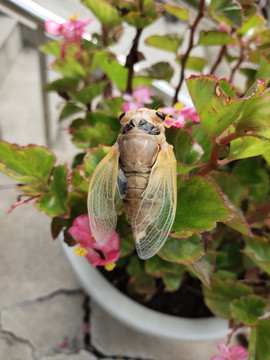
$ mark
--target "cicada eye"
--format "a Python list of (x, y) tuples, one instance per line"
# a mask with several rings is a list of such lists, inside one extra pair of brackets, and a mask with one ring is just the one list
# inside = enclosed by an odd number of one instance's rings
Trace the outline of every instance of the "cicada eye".
[(124, 112), (119, 116), (119, 120), (120, 120), (124, 117), (126, 113)]
[(157, 111), (159, 112), (155, 112), (157, 113), (155, 114), (163, 120), (165, 120), (165, 115), (161, 112)]

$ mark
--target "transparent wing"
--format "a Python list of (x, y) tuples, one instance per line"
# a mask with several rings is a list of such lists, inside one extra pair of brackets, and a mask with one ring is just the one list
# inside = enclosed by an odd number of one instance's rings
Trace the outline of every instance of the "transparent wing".
[(175, 217), (176, 205), (176, 178), (177, 174), (176, 169), (176, 160), (171, 146), (166, 143), (162, 148), (159, 154), (150, 174), (148, 185), (142, 196), (144, 196), (133, 218), (132, 223), (133, 233), (138, 254), (141, 259), (147, 259), (155, 255), (160, 249), (162, 247), (168, 236)]
[(90, 227), (95, 240), (100, 243), (105, 243), (110, 237), (115, 229), (117, 221), (117, 217), (114, 203), (116, 190), (118, 169), (119, 157), (118, 144), (115, 144), (110, 151), (97, 166), (91, 178), (88, 195), (88, 208)]

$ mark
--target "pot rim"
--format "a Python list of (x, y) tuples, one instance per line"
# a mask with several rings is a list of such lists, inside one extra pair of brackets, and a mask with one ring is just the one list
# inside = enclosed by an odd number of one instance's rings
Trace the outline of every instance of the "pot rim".
[(196, 319), (178, 317), (162, 313), (148, 308), (138, 303), (126, 296), (118, 290), (95, 268), (85, 259), (76, 255), (73, 248), (69, 247), (63, 240), (62, 233), (59, 240), (65, 255), (72, 268), (83, 287), (93, 300), (104, 310), (125, 324), (141, 332), (154, 336), (176, 340), (204, 341), (224, 338), (229, 334), (228, 321), (217, 317), (202, 318)]

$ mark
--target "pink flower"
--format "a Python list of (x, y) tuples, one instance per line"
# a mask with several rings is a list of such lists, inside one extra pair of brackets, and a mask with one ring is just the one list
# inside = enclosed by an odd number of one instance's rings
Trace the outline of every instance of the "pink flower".
[[(69, 232), (75, 240), (75, 241), (82, 246), (74, 250), (78, 256), (79, 255), (85, 256), (86, 258), (94, 267), (99, 266), (104, 266), (108, 270), (112, 270), (115, 265), (114, 263), (119, 259), (120, 255), (120, 241), (119, 236), (115, 231), (109, 240), (104, 244), (97, 243), (93, 237), (91, 231), (89, 223), (89, 219), (87, 214), (84, 215), (81, 215), (76, 218), (73, 223), (73, 226), (69, 228)], [(100, 255), (101, 252), (103, 256)]]
[(211, 358), (211, 360), (242, 360), (246, 359), (247, 355), (247, 353), (246, 349), (239, 345), (235, 345), (229, 348), (224, 344), (219, 344), (217, 347), (220, 352), (223, 355), (216, 355)]
[(181, 128), (185, 126), (186, 122), (183, 120), (182, 119), (166, 118), (164, 122), (164, 123), (168, 125), (168, 127), (172, 127), (171, 126), (178, 128)]
[(220, 31), (228, 31), (228, 26), (226, 24), (220, 23), (219, 26)]
[(71, 17), (69, 22), (62, 23), (60, 24), (56, 22), (53, 20), (49, 20), (45, 22), (45, 27), (48, 33), (52, 34), (53, 35), (62, 35), (63, 39), (70, 43), (77, 43), (82, 37), (85, 30), (83, 29), (94, 19), (79, 20), (78, 21), (76, 16), (72, 16), (74, 17)]
[(160, 109), (163, 113), (168, 115), (165, 120), (164, 123), (168, 125), (169, 127), (172, 126), (179, 128), (184, 127), (186, 123), (185, 119), (188, 119), (194, 122), (200, 122), (199, 118), (194, 107), (186, 107), (185, 109), (181, 103), (177, 103), (172, 107), (164, 107)]
[(58, 23), (53, 20), (49, 20), (45, 22), (45, 27), (47, 32), (53, 35), (61, 35), (65, 43), (62, 46), (61, 52), (63, 58), (65, 55), (65, 49), (67, 44), (79, 44), (79, 41), (82, 37), (85, 30), (85, 27), (94, 19), (78, 20), (77, 19), (77, 15), (75, 15), (71, 17), (69, 22), (62, 23)]
[(132, 95), (128, 94), (124, 94), (123, 97), (128, 102), (122, 104), (122, 111), (127, 112), (125, 111), (131, 110), (135, 110), (145, 106), (143, 105), (145, 104), (149, 104), (153, 102), (151, 98), (151, 94), (149, 88), (145, 86), (135, 89), (132, 93)]

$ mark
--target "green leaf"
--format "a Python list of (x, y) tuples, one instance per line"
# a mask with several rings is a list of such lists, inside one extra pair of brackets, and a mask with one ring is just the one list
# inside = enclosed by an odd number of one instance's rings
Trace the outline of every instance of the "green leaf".
[(86, 68), (81, 65), (83, 64), (80, 64), (80, 58), (78, 57), (66, 57), (63, 59), (59, 59), (52, 65), (55, 70), (59, 72), (63, 75), (68, 78), (80, 79), (85, 77), (86, 72)]
[(269, 360), (270, 358), (270, 344), (269, 340), (270, 336), (270, 318), (265, 318), (267, 319), (263, 319), (259, 320), (256, 330), (256, 342), (255, 349), (256, 359), (263, 360)]
[(245, 236), (247, 237), (244, 237), (246, 245), (243, 251), (246, 255), (250, 257), (260, 268), (269, 274), (270, 274), (270, 247), (269, 242), (266, 238), (262, 237), (254, 236), (253, 238), (249, 237)]
[(44, 53), (52, 55), (56, 58), (60, 58), (61, 54), (61, 48), (62, 42), (60, 41), (50, 41), (40, 47), (40, 51), (44, 52)]
[(148, 45), (161, 49), (176, 53), (183, 40), (182, 36), (181, 36), (176, 33), (172, 33), (174, 34), (166, 34), (165, 36), (157, 35), (153, 35), (145, 39), (145, 43)]
[(253, 235), (252, 234), (250, 227), (241, 209), (236, 207), (235, 205), (229, 202), (228, 201), (228, 205), (234, 216), (232, 220), (226, 222), (225, 225), (232, 228), (232, 229), (236, 230), (244, 235), (249, 236)]
[(261, 15), (257, 14), (255, 14), (251, 16), (247, 18), (246, 18), (241, 28), (236, 31), (237, 35), (242, 37), (251, 29), (255, 30), (253, 29), (258, 25), (263, 26), (261, 25), (266, 23), (266, 22), (265, 18)]
[(256, 327), (252, 327), (251, 330), (249, 338), (248, 351), (248, 360), (256, 360), (256, 353), (255, 355), (256, 349), (256, 334), (257, 330)]
[(165, 4), (164, 7), (167, 12), (171, 14), (184, 21), (188, 22), (190, 17), (189, 14), (189, 10), (185, 8), (180, 8), (180, 7), (168, 4)]
[(140, 73), (145, 73), (146, 75), (147, 76), (153, 79), (161, 79), (169, 82), (174, 73), (174, 70), (170, 64), (166, 62), (160, 62), (153, 64), (151, 67), (146, 69), (142, 72)]
[(242, 9), (240, 5), (234, 0), (211, 0), (211, 4), (209, 10), (214, 19), (218, 21), (218, 23), (223, 22), (221, 23), (225, 23), (228, 25), (233, 25), (237, 27), (240, 27), (242, 23)]
[(82, 0), (82, 4), (89, 8), (105, 27), (109, 27), (110, 28), (121, 23), (122, 21), (118, 13), (116, 6), (112, 5), (109, 1), (103, 0)]
[(270, 80), (270, 62), (269, 60), (266, 56), (262, 55), (260, 57), (260, 62), (259, 67), (256, 73), (255, 78), (256, 79), (262, 78), (266, 84), (268, 84)]
[(270, 139), (270, 105), (269, 107), (270, 99), (270, 89), (265, 90), (265, 86), (263, 80), (259, 79), (256, 86), (254, 91), (249, 98), (247, 98), (244, 104), (242, 109), (241, 116), (236, 125), (236, 132), (240, 135), (254, 135), (264, 137)]
[(165, 287), (164, 291), (173, 291), (171, 292), (178, 290), (181, 284), (182, 280), (182, 276), (177, 275), (179, 274), (165, 273), (163, 277), (163, 281), (165, 285)]
[(203, 154), (204, 153), (202, 148), (191, 135), (190, 133), (183, 129), (179, 129), (171, 128), (168, 132), (168, 138), (169, 143), (173, 145), (175, 154), (177, 160), (184, 164), (190, 165), (194, 164), (199, 161)]
[(156, 285), (155, 280), (152, 276), (144, 272), (136, 272), (129, 280), (128, 287), (129, 285), (129, 291), (131, 290), (140, 295), (148, 295), (154, 292), (155, 290)]
[(83, 171), (85, 175), (85, 177), (90, 179), (95, 169), (101, 160), (110, 152), (111, 148), (112, 147), (104, 146), (99, 146), (99, 147), (91, 149), (89, 149), (86, 156), (85, 156), (83, 165), (81, 167), (81, 171)]
[(233, 38), (230, 34), (225, 31), (216, 31), (214, 30), (210, 31), (206, 31), (202, 30), (200, 33), (200, 36), (198, 41), (198, 45), (208, 46), (227, 45), (233, 44), (237, 44), (237, 40)]
[(237, 242), (235, 241), (223, 245), (221, 250), (216, 250), (216, 269), (219, 270), (225, 270), (231, 272), (232, 272), (236, 275), (244, 270), (244, 264), (242, 250), (243, 246), (241, 242)]
[(213, 183), (206, 179), (198, 176), (195, 176), (188, 181), (183, 182), (180, 186), (178, 192), (178, 200), (175, 221), (173, 227), (174, 232), (171, 236), (178, 237), (182, 237), (189, 236), (195, 232), (202, 232), (211, 230), (216, 226), (216, 222), (223, 221), (221, 222), (228, 221), (232, 216), (231, 212), (228, 208), (222, 195)]
[(204, 68), (207, 63), (207, 61), (205, 59), (197, 57), (191, 56), (187, 58), (187, 60), (185, 65), (187, 69), (196, 71), (197, 72), (202, 72)]
[(265, 153), (269, 153), (270, 149), (270, 140), (261, 139), (249, 136), (249, 137), (240, 138), (233, 140), (230, 144), (230, 150), (228, 158), (229, 161), (240, 159), (261, 155)]
[(215, 181), (221, 189), (228, 197), (232, 202), (234, 204), (239, 207), (240, 206), (242, 201), (247, 194), (247, 190), (239, 181), (239, 177), (234, 174), (229, 173), (224, 171), (216, 171), (211, 173), (211, 176)]
[(167, 261), (179, 264), (183, 264), (187, 265), (191, 263), (200, 259), (204, 253), (204, 249), (201, 244), (201, 240), (199, 234), (195, 234), (188, 238), (182, 239), (173, 238), (169, 236), (164, 245), (158, 254), (161, 258)]
[(192, 76), (186, 80), (187, 86), (193, 102), (202, 124), (209, 136), (214, 137), (219, 135), (233, 123), (237, 117), (237, 115), (240, 110), (241, 105), (243, 101), (242, 99), (231, 98), (233, 91), (227, 82), (223, 80), (222, 81), (210, 76)]
[(132, 80), (132, 88), (135, 89), (139, 87), (146, 86), (150, 88), (151, 88), (153, 80), (153, 78), (152, 77), (142, 76), (134, 76)]
[(265, 169), (262, 166), (262, 157), (253, 157), (251, 158), (243, 159), (237, 163), (233, 170), (234, 173), (239, 176), (241, 184), (245, 186), (248, 185), (249, 192), (248, 196), (250, 200), (258, 200), (263, 202), (267, 199), (266, 197), (268, 192), (269, 186), (269, 176)]
[(205, 166), (205, 163), (201, 163), (196, 165), (187, 165), (180, 162), (177, 162), (177, 173), (180, 175), (185, 175), (189, 173), (191, 171), (198, 168), (203, 166), (204, 164)]
[(48, 193), (46, 193), (34, 203), (39, 210), (46, 212), (45, 213), (49, 216), (53, 217), (57, 216), (64, 217), (68, 217), (70, 213), (70, 210), (67, 204), (68, 200), (67, 181), (67, 177), (68, 171), (66, 165), (60, 165), (55, 167), (53, 171), (51, 181), (50, 181)]
[(79, 83), (79, 81), (78, 79), (70, 78), (65, 77), (65, 78), (58, 79), (52, 82), (45, 87), (45, 91), (50, 91), (63, 92), (72, 93), (76, 90)]
[(59, 121), (61, 121), (73, 115), (79, 113), (77, 112), (82, 112), (83, 110), (82, 108), (78, 106), (73, 103), (66, 103), (62, 109), (59, 117)]
[(205, 162), (209, 160), (212, 148), (212, 144), (207, 133), (206, 132), (204, 128), (201, 124), (197, 125), (195, 126), (192, 127), (192, 134), (195, 140), (199, 143), (202, 148), (204, 152), (204, 153), (200, 160), (201, 162)]
[(122, 97), (115, 97), (111, 99), (107, 99), (98, 104), (97, 109), (108, 116), (115, 117), (113, 116), (120, 115), (122, 111), (121, 106), (124, 101)]
[(92, 126), (86, 125), (84, 119), (77, 119), (73, 121), (69, 129), (72, 136), (72, 140), (75, 146), (79, 148), (86, 149), (97, 146), (101, 144), (106, 145), (111, 145), (115, 142), (116, 138), (115, 132), (110, 129), (108, 125), (102, 122), (96, 123)]
[(106, 82), (98, 82), (100, 83), (92, 84), (82, 89), (74, 94), (74, 98), (78, 101), (84, 104), (88, 104), (97, 96), (101, 94), (107, 84)]
[(185, 266), (177, 264), (173, 264), (169, 262), (164, 260), (158, 256), (154, 256), (145, 262), (145, 268), (146, 272), (153, 276), (158, 278), (162, 278), (165, 285), (165, 291), (176, 291), (180, 285), (182, 280), (183, 274), (186, 270)]
[(131, 256), (130, 260), (126, 268), (128, 276), (132, 276), (137, 273), (143, 271), (143, 265), (142, 261), (137, 257), (139, 256), (134, 255), (132, 256)]
[(210, 289), (211, 289), (211, 277), (214, 271), (215, 265), (215, 253), (213, 248), (209, 243), (208, 246), (206, 254), (198, 261), (189, 265), (189, 269), (191, 273), (198, 277), (204, 285)]
[(204, 286), (203, 288), (204, 292), (205, 302), (209, 308), (215, 315), (220, 317), (229, 319), (231, 317), (230, 308), (230, 304), (233, 300), (241, 298), (243, 296), (247, 296), (253, 294), (252, 288), (246, 285), (236, 281), (229, 279), (223, 280), (215, 276), (213, 276), (211, 284), (211, 290)]
[(128, 69), (123, 66), (120, 64), (115, 60), (109, 60), (105, 58), (101, 61), (100, 66), (102, 69), (115, 85), (122, 91), (124, 91), (126, 87), (128, 74)]
[(120, 238), (120, 246), (121, 258), (130, 254), (134, 251), (135, 247), (134, 239), (133, 238), (130, 224), (127, 222), (125, 214), (123, 214), (118, 217), (118, 220), (116, 230)]
[(70, 175), (70, 182), (73, 190), (85, 193), (87, 194), (88, 190), (89, 184), (81, 175), (79, 168), (80, 167), (73, 169)]
[(16, 144), (10, 144), (4, 141), (0, 141), (0, 171), (18, 181), (28, 184), (32, 184), (38, 182), (42, 183), (47, 181), (49, 177), (55, 162), (55, 155), (45, 148), (40, 146), (32, 145), (21, 147)]
[(76, 245), (76, 241), (72, 238), (68, 231), (68, 230), (72, 225), (75, 218), (79, 216), (87, 213), (87, 199), (86, 194), (74, 191), (70, 191), (68, 195), (68, 206), (70, 209), (70, 218), (64, 218), (59, 216), (53, 217), (52, 221), (51, 228), (52, 235), (55, 240), (62, 230), (64, 234), (64, 241), (70, 246)]
[[(142, 29), (153, 23), (159, 16), (159, 12), (157, 11), (157, 7), (155, 3), (152, 1), (146, 1), (148, 2), (144, 2), (144, 7), (143, 5), (142, 9), (136, 6), (136, 9), (134, 5), (136, 2), (131, 3), (132, 8), (123, 16), (123, 20), (125, 21), (132, 26), (133, 26), (138, 29)], [(127, 4), (127, 2), (124, 3)]]
[(226, 80), (219, 80), (210, 76), (191, 76), (186, 82), (192, 99), (202, 124), (209, 136), (213, 137), (221, 135), (231, 124), (236, 123), (236, 133), (241, 136), (250, 135), (262, 136), (268, 138), (270, 137), (270, 109), (269, 105), (270, 95), (270, 89), (266, 90), (263, 80), (258, 80), (256, 84), (247, 92), (244, 98), (236, 98), (234, 90)]
[(233, 300), (230, 304), (231, 313), (234, 318), (237, 322), (243, 323), (249, 326), (256, 325), (259, 317), (263, 316), (266, 304), (265, 300), (260, 297), (256, 295), (250, 295), (242, 298)]

